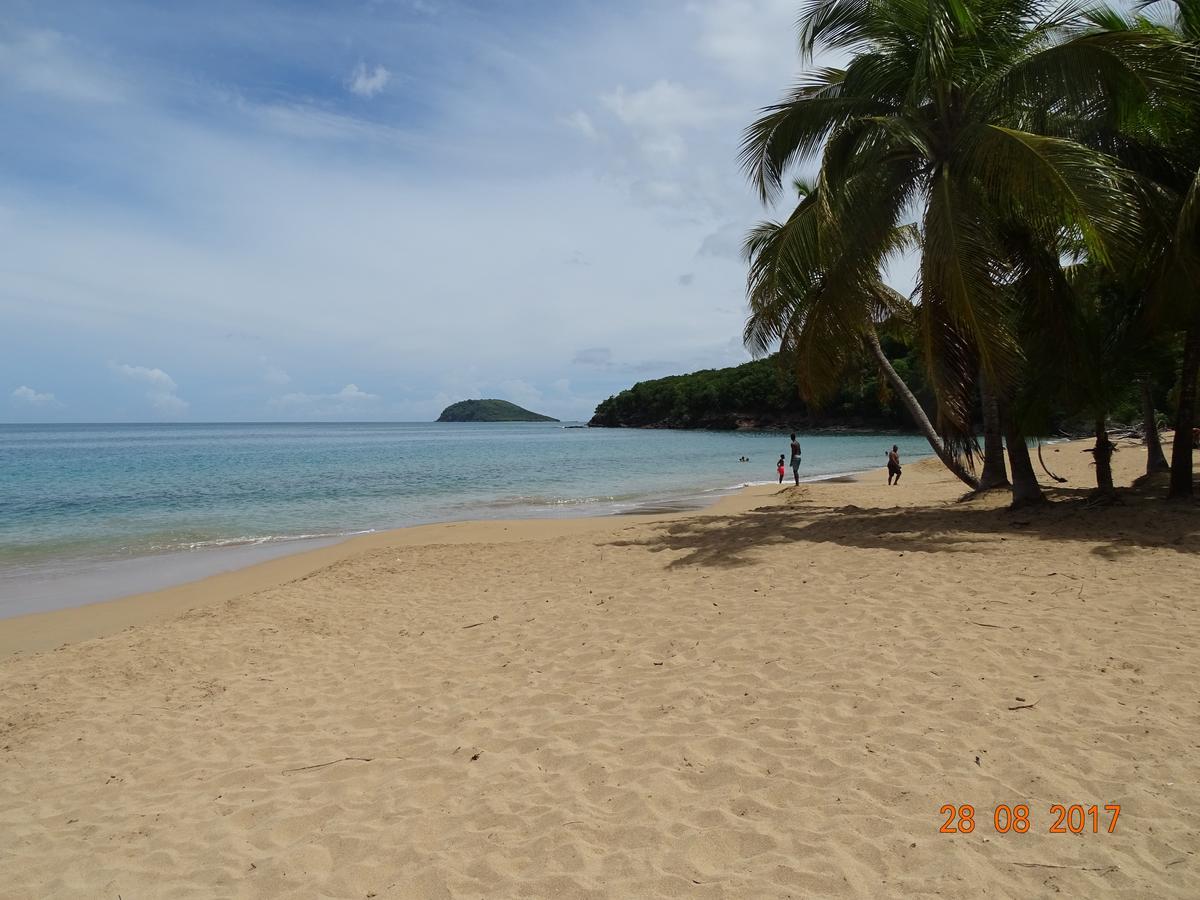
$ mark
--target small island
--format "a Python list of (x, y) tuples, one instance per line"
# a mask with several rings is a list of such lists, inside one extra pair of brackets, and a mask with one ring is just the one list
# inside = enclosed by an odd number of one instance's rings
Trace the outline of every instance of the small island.
[(462, 400), (445, 408), (437, 420), (439, 422), (559, 422), (557, 419), (530, 411), (505, 400), (493, 399)]

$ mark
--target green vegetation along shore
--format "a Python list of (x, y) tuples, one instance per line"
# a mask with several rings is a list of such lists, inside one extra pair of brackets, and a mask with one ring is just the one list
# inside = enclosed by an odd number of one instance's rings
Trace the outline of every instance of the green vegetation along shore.
[[(792, 365), (783, 364), (777, 355), (732, 367), (705, 370), (640, 382), (600, 403), (588, 425), (595, 427), (691, 428), (724, 429), (753, 428), (916, 430), (911, 416), (874, 359), (861, 352), (848, 365), (833, 397), (818, 406), (804, 401)], [(926, 410), (934, 410), (936, 403), (917, 350), (887, 336), (881, 337), (881, 347), (893, 368)], [(1087, 433), (1090, 423), (1083, 417), (1071, 415), (1062, 403), (1044, 415), (1045, 433)], [(1140, 384), (1130, 383), (1114, 403), (1113, 422), (1134, 424), (1141, 419)], [(1169, 392), (1164, 388), (1155, 391), (1152, 399), (1162, 410), (1169, 402)], [(983, 413), (977, 407), (973, 417), (978, 421)]]
[[(846, 377), (836, 397), (817, 409), (801, 399), (791, 367), (781, 366), (775, 356), (732, 367), (705, 370), (640, 382), (600, 403), (588, 425), (599, 427), (703, 428), (720, 429), (784, 427), (813, 428), (874, 428), (911, 430), (913, 426), (901, 406), (880, 381), (877, 370), (865, 361)], [(902, 348), (893, 348), (894, 364), (906, 373), (914, 390), (923, 393), (921, 366)]]

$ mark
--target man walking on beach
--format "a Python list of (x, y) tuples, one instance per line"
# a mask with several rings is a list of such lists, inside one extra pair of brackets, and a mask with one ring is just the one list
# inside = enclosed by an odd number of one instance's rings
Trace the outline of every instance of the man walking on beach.
[(887, 455), (888, 485), (898, 484), (902, 472), (899, 459), (898, 446), (894, 444), (891, 450)]
[(793, 473), (796, 487), (799, 485), (799, 469), (801, 461), (801, 447), (794, 432), (790, 436), (791, 466)]

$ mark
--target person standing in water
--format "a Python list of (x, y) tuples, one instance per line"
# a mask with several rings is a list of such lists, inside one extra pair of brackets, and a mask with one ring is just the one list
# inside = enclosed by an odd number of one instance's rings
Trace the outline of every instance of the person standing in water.
[(799, 442), (795, 433), (791, 433), (790, 440), (791, 466), (796, 486), (799, 486), (799, 469), (801, 461), (801, 447)]
[(783, 454), (781, 454), (777, 463), (777, 469), (779, 481), (781, 485), (785, 474), (785, 458)]
[(898, 484), (902, 472), (897, 445), (893, 445), (891, 449), (887, 454), (888, 485)]

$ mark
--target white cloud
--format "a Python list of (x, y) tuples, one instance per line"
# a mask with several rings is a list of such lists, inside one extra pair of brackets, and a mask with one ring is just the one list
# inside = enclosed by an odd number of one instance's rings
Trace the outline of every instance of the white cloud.
[(18, 34), (9, 39), (0, 36), (0, 80), (24, 91), (64, 102), (82, 104), (113, 104), (124, 100), (128, 88), (103, 67), (88, 59), (63, 34), (50, 30), (36, 30)]
[(379, 399), (378, 395), (362, 391), (356, 384), (346, 384), (340, 391), (328, 394), (312, 394), (300, 392), (289, 393), (278, 399), (284, 405), (298, 406), (311, 405), (317, 403), (346, 403), (367, 402)]
[(598, 136), (597, 130), (590, 116), (585, 112), (581, 110), (577, 110), (560, 120), (564, 124), (589, 140), (595, 140)]
[(12, 391), (11, 398), (13, 402), (23, 405), (42, 408), (61, 407), (62, 403), (58, 401), (53, 393), (39, 392), (23, 384)]
[(365, 401), (371, 401), (379, 399), (378, 395), (362, 391), (355, 384), (351, 383), (343, 387), (334, 397), (341, 400), (350, 402)]
[(688, 206), (691, 200), (691, 196), (684, 181), (658, 178), (634, 180), (629, 187), (631, 197), (637, 202), (644, 205), (670, 207), (679, 209)]
[(260, 361), (264, 368), (263, 379), (267, 384), (275, 386), (283, 386), (289, 384), (292, 380), (290, 375), (282, 368), (270, 362), (263, 357)]
[(372, 69), (368, 69), (365, 63), (360, 62), (353, 71), (347, 83), (348, 90), (357, 95), (368, 98), (373, 97), (383, 91), (391, 79), (391, 73), (382, 65), (377, 65)]
[(147, 395), (152, 406), (158, 411), (167, 415), (180, 415), (188, 410), (189, 403), (173, 393), (151, 393)]
[(800, 5), (794, 0), (709, 0), (690, 4), (688, 10), (698, 18), (701, 28), (699, 47), (703, 53), (722, 67), (726, 73), (746, 82), (755, 82), (783, 87), (797, 66), (795, 23)]
[(179, 415), (185, 412), (189, 406), (188, 402), (177, 395), (177, 384), (171, 376), (161, 369), (135, 365), (110, 363), (110, 368), (124, 379), (146, 386), (145, 397), (154, 409), (166, 415)]
[(612, 92), (601, 97), (602, 103), (627, 125), (649, 132), (659, 132), (705, 125), (720, 114), (713, 101), (698, 91), (661, 78), (646, 89), (631, 91), (620, 85)]
[(543, 402), (543, 393), (536, 387), (523, 379), (508, 379), (499, 384), (502, 399), (505, 399), (536, 412), (545, 412), (535, 408)]
[(351, 383), (336, 392), (325, 394), (315, 394), (300, 392), (292, 392), (272, 401), (273, 405), (291, 415), (302, 415), (320, 418), (335, 418), (362, 413), (371, 409), (380, 399), (379, 395), (361, 390), (356, 384)]
[(348, 115), (329, 111), (304, 102), (288, 103), (256, 104), (237, 99), (234, 104), (253, 124), (281, 136), (316, 141), (328, 141), (349, 144), (376, 143), (384, 145), (402, 146), (412, 142), (402, 133), (395, 129)]
[(601, 97), (601, 103), (632, 132), (644, 160), (657, 168), (677, 167), (687, 155), (687, 145), (683, 132), (708, 126), (729, 115), (729, 111), (703, 92), (665, 79), (660, 79), (644, 89), (631, 91), (621, 86)]
[(676, 133), (651, 134), (643, 138), (640, 145), (641, 150), (647, 161), (658, 166), (667, 167), (676, 166), (682, 162), (687, 152), (687, 146), (682, 136)]
[(131, 380), (145, 383), (152, 386), (154, 390), (162, 392), (172, 393), (177, 390), (177, 384), (167, 373), (160, 369), (124, 364), (115, 364), (111, 367), (119, 374)]

